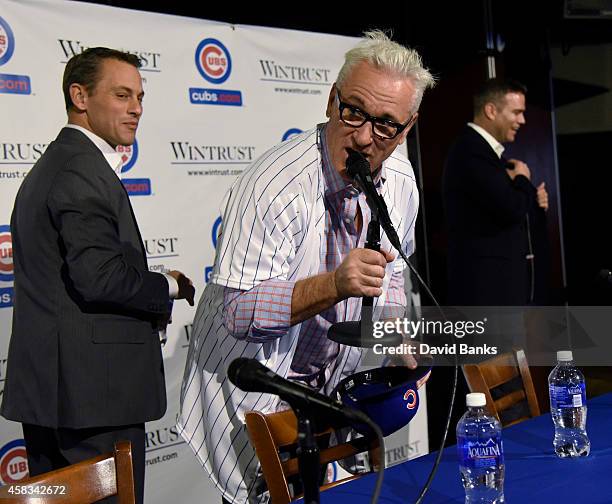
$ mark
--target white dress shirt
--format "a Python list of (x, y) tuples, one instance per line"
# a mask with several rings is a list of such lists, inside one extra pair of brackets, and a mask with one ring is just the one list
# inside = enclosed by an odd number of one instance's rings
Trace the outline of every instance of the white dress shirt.
[(468, 122), (467, 125), (472, 128), (484, 138), (494, 151), (499, 158), (501, 159), (502, 154), (505, 149), (503, 145), (499, 142), (488, 132), (482, 127), (471, 122)]

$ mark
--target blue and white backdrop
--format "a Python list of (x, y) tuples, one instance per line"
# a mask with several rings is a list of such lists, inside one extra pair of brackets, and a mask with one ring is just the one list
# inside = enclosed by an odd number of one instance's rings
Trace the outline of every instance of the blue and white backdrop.
[[(326, 99), (346, 51), (356, 42), (350, 37), (222, 23), (59, 0), (0, 0), (0, 392), (3, 386), (12, 313), (13, 277), (10, 219), (14, 198), (21, 182), (66, 121), (60, 82), (66, 60), (90, 46), (106, 46), (125, 50), (141, 57), (145, 91), (144, 114), (134, 146), (124, 149), (123, 179), (138, 218), (152, 271), (180, 269), (193, 279), (200, 294), (210, 273), (220, 219), (219, 206), (225, 190), (249, 162), (275, 144), (324, 120)], [(169, 409), (161, 420), (147, 424), (147, 501), (151, 503), (179, 502), (184, 503), (218, 502), (218, 495), (189, 449), (178, 436), (175, 426), (181, 382), (194, 310), (177, 301), (164, 350)], [(20, 425), (0, 419), (0, 483), (5, 484), (27, 478), (27, 463)], [(388, 464), (428, 453), (423, 393), (423, 408), (409, 429), (395, 434), (387, 443)]]

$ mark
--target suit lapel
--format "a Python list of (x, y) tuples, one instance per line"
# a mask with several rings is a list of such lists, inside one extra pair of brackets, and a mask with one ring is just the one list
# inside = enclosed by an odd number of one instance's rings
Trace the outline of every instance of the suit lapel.
[[(87, 136), (77, 129), (71, 128), (63, 128), (58, 135), (56, 142), (63, 143), (75, 144), (82, 148), (100, 156), (103, 162), (108, 168), (112, 170), (103, 154), (98, 148)], [(146, 251), (144, 244), (131, 202), (129, 196), (125, 187), (120, 179), (114, 175), (121, 190), (125, 195), (132, 220), (133, 226), (135, 227), (138, 237), (144, 264), (147, 269), (148, 267), (148, 263), (146, 255)]]
[(144, 263), (145, 266), (148, 270), (148, 263), (146, 254), (146, 250), (144, 246), (144, 242), (142, 238), (141, 234), (129, 196), (125, 187), (119, 179), (119, 182), (123, 191), (126, 196), (129, 210), (132, 218), (133, 224), (137, 232), (138, 236)]

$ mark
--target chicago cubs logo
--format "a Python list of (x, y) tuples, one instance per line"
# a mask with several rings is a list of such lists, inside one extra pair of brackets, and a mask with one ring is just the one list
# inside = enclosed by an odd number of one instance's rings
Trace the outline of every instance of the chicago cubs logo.
[(408, 389), (405, 393), (403, 397), (403, 399), (408, 402), (407, 403), (406, 407), (411, 410), (415, 408), (417, 404), (417, 396), (416, 392), (412, 389)]
[(282, 138), (282, 141), (285, 141), (298, 135), (304, 132), (300, 129), (296, 128), (291, 128), (285, 132)]
[(212, 228), (212, 238), (213, 246), (216, 248), (221, 229), (222, 217), (218, 217), (215, 221)]
[[(148, 196), (152, 195), (152, 188), (151, 179), (147, 178), (121, 178), (122, 182), (126, 190), (130, 196)], [(122, 174), (130, 170), (136, 163), (138, 156), (138, 144), (135, 139), (134, 142), (131, 146), (117, 146), (116, 151), (121, 155), (122, 163), (121, 174)]]
[(206, 38), (200, 42), (196, 49), (195, 56), (195, 61), (197, 69), (204, 79), (214, 84), (220, 84), (224, 82), (229, 78), (232, 67), (232, 63), (230, 54), (226, 47), (219, 41), (213, 38)]
[(338, 477), (338, 466), (337, 462), (332, 462), (327, 465), (325, 480), (325, 483), (331, 483), (337, 481)]
[(135, 139), (134, 142), (131, 146), (117, 146), (116, 150), (121, 156), (123, 165), (122, 163), (121, 173), (124, 173), (128, 171), (133, 167), (136, 162), (138, 155), (138, 144)]
[(12, 240), (10, 232), (10, 227), (6, 225), (2, 225), (0, 228), (0, 281), (11, 282), (13, 281), (13, 259)]
[(19, 439), (9, 442), (0, 449), (0, 483), (4, 485), (16, 483), (27, 478), (29, 474), (27, 461), (27, 457), (24, 440)]
[(15, 41), (13, 33), (8, 23), (0, 16), (0, 65), (2, 65), (9, 61), (12, 56), (14, 49), (15, 45)]
[[(212, 239), (213, 247), (216, 248), (221, 231), (222, 218), (220, 215), (213, 224), (212, 229), (211, 236), (212, 234)], [(206, 285), (209, 281), (213, 270), (213, 266), (206, 266), (204, 272), (204, 281)]]

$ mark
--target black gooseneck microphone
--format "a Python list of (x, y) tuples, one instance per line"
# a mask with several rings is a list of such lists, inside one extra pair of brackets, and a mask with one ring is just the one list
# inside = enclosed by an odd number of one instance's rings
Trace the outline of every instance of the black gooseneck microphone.
[(234, 360), (230, 363), (227, 371), (229, 380), (237, 387), (246, 392), (259, 392), (277, 395), (291, 405), (296, 410), (307, 408), (316, 413), (317, 419), (326, 420), (333, 424), (345, 425), (347, 419), (361, 423), (368, 422), (369, 418), (365, 414), (329, 397), (314, 391), (303, 385), (285, 379), (278, 375), (255, 359), (242, 357)]
[(401, 242), (395, 230), (388, 211), (385, 201), (379, 194), (375, 186), (372, 176), (369, 162), (363, 155), (355, 151), (351, 151), (346, 162), (346, 169), (349, 176), (356, 181), (365, 194), (368, 204), (373, 212), (377, 215), (382, 227), (394, 248), (401, 250)]
[[(378, 193), (372, 179), (370, 165), (363, 155), (351, 150), (346, 162), (347, 175), (353, 179), (366, 195), (367, 203), (371, 210), (372, 215), (367, 231), (367, 240), (364, 248), (380, 251), (380, 227), (384, 229), (392, 244), (395, 248), (402, 247), (393, 226), (385, 202)], [(347, 321), (334, 323), (328, 330), (328, 338), (340, 344), (365, 348), (370, 348), (380, 345), (384, 347), (391, 346), (395, 347), (400, 345), (403, 339), (401, 334), (384, 332), (380, 335), (375, 336), (373, 328), (373, 298), (369, 296), (364, 296), (362, 302), (361, 317), (360, 321)]]
[(229, 380), (237, 387), (246, 392), (259, 392), (275, 394), (290, 404), (296, 413), (298, 420), (298, 458), (299, 472), (304, 485), (304, 504), (314, 504), (319, 502), (319, 491), (318, 476), (320, 472), (320, 460), (318, 446), (314, 438), (314, 432), (311, 424), (313, 418), (319, 429), (323, 428), (319, 422), (325, 423), (325, 427), (346, 427), (346, 421), (368, 425), (378, 440), (379, 460), (376, 486), (371, 500), (372, 504), (377, 502), (382, 486), (385, 463), (384, 439), (381, 429), (365, 413), (344, 405), (324, 395), (311, 390), (304, 386), (285, 379), (281, 377), (255, 359), (241, 357), (231, 361), (227, 372)]

